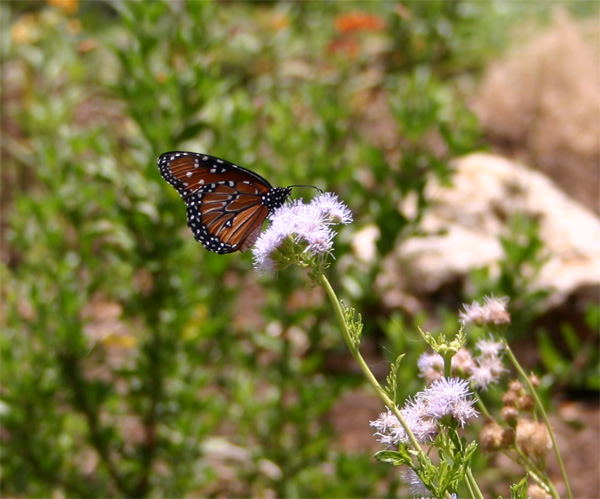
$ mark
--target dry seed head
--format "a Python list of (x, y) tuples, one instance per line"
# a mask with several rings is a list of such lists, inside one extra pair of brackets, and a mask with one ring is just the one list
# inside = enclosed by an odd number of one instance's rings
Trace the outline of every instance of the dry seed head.
[(532, 373), (531, 373), (529, 377), (530, 382), (534, 388), (537, 388), (539, 386), (540, 382), (540, 380), (538, 376)]
[(516, 424), (519, 413), (515, 407), (509, 406), (504, 406), (501, 411), (501, 418), (510, 425), (513, 426)]
[(503, 430), (501, 442), (502, 447), (506, 448), (515, 446), (514, 445), (515, 439), (515, 432), (514, 428), (506, 428)]
[(519, 409), (526, 412), (532, 412), (535, 406), (535, 401), (533, 397), (529, 394), (525, 394), (518, 398), (517, 403), (518, 404), (516, 404)]
[(514, 380), (509, 383), (509, 390), (517, 394), (520, 394), (523, 390), (523, 386), (520, 381), (516, 380)]
[(516, 433), (516, 440), (517, 444), (526, 455), (538, 458), (543, 457), (551, 448), (551, 440), (546, 426), (542, 423), (529, 421), (530, 420), (520, 419), (517, 424)]
[(502, 401), (504, 406), (515, 407), (518, 399), (518, 397), (515, 393), (511, 391), (506, 391), (503, 395)]
[(480, 432), (480, 442), (482, 447), (485, 452), (494, 451), (499, 450), (502, 446), (502, 437), (504, 430), (502, 426), (501, 426), (493, 420), (489, 420), (482, 428)]

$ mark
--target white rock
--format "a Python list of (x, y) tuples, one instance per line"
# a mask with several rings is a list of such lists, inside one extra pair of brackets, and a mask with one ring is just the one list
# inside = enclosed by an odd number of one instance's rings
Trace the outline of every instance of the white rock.
[[(491, 154), (475, 153), (456, 160), (452, 186), (443, 186), (434, 180), (428, 184), (426, 195), (432, 202), (432, 207), (422, 221), (421, 228), (428, 234), (424, 237), (413, 237), (401, 243), (396, 252), (386, 259), (378, 285), (389, 306), (399, 306), (403, 303), (388, 303), (403, 300), (402, 296), (435, 291), (445, 284), (465, 277), (472, 268), (489, 266), (494, 270), (504, 253), (498, 238), (509, 235), (508, 220), (514, 215), (520, 213), (539, 220), (540, 234), (549, 258), (534, 282), (534, 287), (551, 291), (547, 306), (558, 305), (578, 288), (600, 285), (600, 221), (597, 216), (561, 191), (555, 183), (544, 175), (515, 162)], [(411, 287), (399, 292), (398, 284)]]

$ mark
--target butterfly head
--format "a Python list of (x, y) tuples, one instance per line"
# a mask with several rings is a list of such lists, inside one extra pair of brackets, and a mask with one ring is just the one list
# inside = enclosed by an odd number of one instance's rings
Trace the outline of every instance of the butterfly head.
[(271, 212), (283, 205), (286, 200), (290, 195), (292, 190), (291, 187), (276, 187), (270, 189), (267, 193), (262, 196), (263, 203), (269, 210)]

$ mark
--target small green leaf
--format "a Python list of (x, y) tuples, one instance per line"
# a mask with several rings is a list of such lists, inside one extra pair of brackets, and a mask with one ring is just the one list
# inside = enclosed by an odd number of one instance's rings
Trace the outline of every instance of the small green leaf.
[(360, 342), (363, 327), (361, 314), (357, 313), (355, 309), (351, 307), (346, 306), (341, 300), (340, 302), (344, 315), (344, 319), (347, 325), (351, 340), (354, 348), (359, 348)]
[(464, 453), (465, 457), (464, 456), (465, 462), (470, 462), (471, 459), (474, 453), (477, 449), (478, 445), (476, 441), (472, 441), (466, 448)]
[(398, 372), (400, 365), (400, 363), (405, 355), (406, 354), (402, 354), (397, 357), (395, 362), (391, 365), (390, 371), (386, 379), (386, 385), (385, 389), (388, 394), (396, 405), (397, 389), (397, 384)]
[(377, 452), (374, 456), (378, 461), (387, 463), (392, 464), (396, 466), (401, 465), (411, 465), (412, 461), (410, 456), (402, 446), (399, 451), (395, 451), (387, 450)]
[(524, 478), (516, 484), (511, 485), (510, 489), (511, 493), (511, 499), (525, 499), (528, 497), (527, 490), (527, 485), (528, 475), (526, 474)]

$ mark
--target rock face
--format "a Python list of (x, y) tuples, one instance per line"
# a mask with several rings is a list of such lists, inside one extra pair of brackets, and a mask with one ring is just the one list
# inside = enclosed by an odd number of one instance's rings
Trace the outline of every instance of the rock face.
[(387, 306), (411, 309), (417, 305), (414, 300), (415, 295), (428, 294), (465, 277), (472, 268), (482, 267), (497, 268), (497, 262), (504, 257), (500, 237), (509, 235), (507, 222), (514, 214), (522, 214), (539, 221), (539, 234), (544, 242), (547, 260), (534, 283), (535, 287), (550, 291), (547, 307), (557, 306), (578, 290), (600, 286), (600, 221), (597, 216), (569, 197), (549, 178), (520, 164), (491, 154), (475, 153), (456, 160), (452, 186), (444, 186), (432, 181), (428, 186), (427, 196), (432, 202), (432, 208), (424, 217), (421, 227), (427, 236), (410, 238), (402, 243), (394, 254), (385, 260), (384, 269), (378, 281), (378, 288)]

